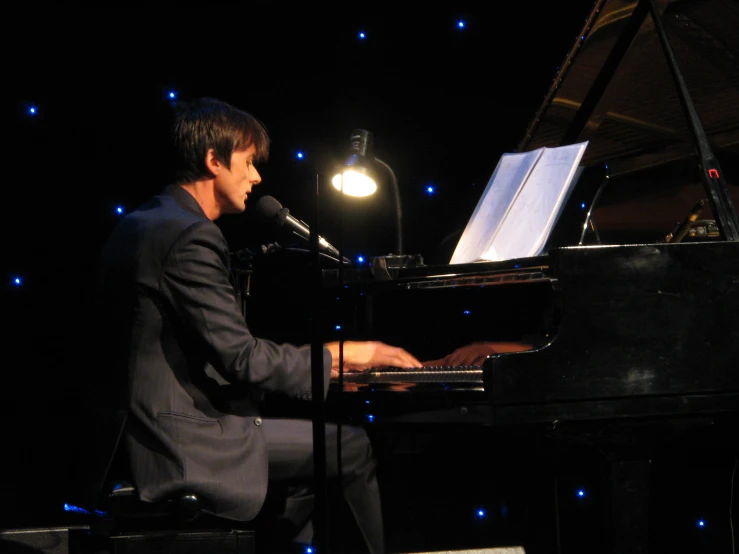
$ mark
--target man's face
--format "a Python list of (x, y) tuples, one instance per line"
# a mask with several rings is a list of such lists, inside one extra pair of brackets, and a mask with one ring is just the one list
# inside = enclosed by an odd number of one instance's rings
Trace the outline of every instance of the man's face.
[(261, 182), (261, 178), (253, 163), (256, 148), (252, 145), (244, 151), (237, 151), (232, 154), (230, 165), (230, 169), (223, 166), (216, 176), (214, 188), (216, 199), (220, 208), (220, 213), (240, 213), (245, 210), (247, 197), (253, 187)]

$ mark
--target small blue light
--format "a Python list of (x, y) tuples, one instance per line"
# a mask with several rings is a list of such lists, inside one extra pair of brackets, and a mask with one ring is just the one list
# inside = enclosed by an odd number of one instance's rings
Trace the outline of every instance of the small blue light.
[(370, 415), (372, 414), (368, 415), (367, 414), (367, 419), (369, 422), (373, 422), (374, 418), (374, 415)]
[(37, 108), (34, 106), (30, 106), (28, 110), (29, 114), (32, 115), (36, 115), (37, 113)]
[(703, 520), (698, 520), (698, 526), (700, 527), (704, 527), (705, 525), (705, 521)]
[(168, 94), (168, 97), (173, 100), (176, 99), (177, 95), (178, 94), (174, 91), (170, 91)]
[(462, 312), (466, 315), (468, 315), (472, 312), (469, 310), (464, 310), (464, 312)]
[(583, 497), (585, 496), (585, 491), (581, 489), (577, 491), (577, 496), (582, 498)]
[(68, 512), (72, 512), (88, 514), (90, 513), (89, 511), (83, 508), (66, 503), (64, 503), (64, 510)]
[(303, 159), (304, 157), (304, 156), (303, 152), (299, 151), (298, 151), (296, 155), (296, 158), (299, 159)]
[(435, 190), (433, 186), (427, 186), (426, 191), (429, 195), (430, 195), (434, 194)]
[(358, 34), (358, 38), (361, 40), (364, 40), (366, 38), (366, 34), (362, 31), (361, 30)]
[(357, 262), (360, 263), (360, 264), (364, 262), (364, 257), (360, 255), (361, 256), (357, 256)]
[(305, 553), (308, 554), (314, 554), (315, 551), (313, 547), (311, 546), (306, 546), (305, 549)]
[(341, 330), (341, 325), (336, 325), (335, 328), (335, 330)]
[(365, 404), (370, 404), (370, 400), (365, 400)]
[(486, 516), (486, 513), (484, 509), (478, 509), (476, 513), (477, 516), (482, 519), (483, 518)]
[(16, 276), (12, 281), (15, 286), (21, 286), (23, 281), (22, 282), (22, 278), (18, 276)]
[(457, 23), (457, 27), (460, 29), (463, 29), (465, 26), (465, 22), (461, 20), (460, 19)]
[(586, 203), (584, 202), (582, 202), (580, 206), (583, 210), (586, 206)]
[(123, 214), (125, 210), (124, 210), (123, 206), (117, 206), (115, 209), (115, 211), (118, 215), (122, 215)]
[(515, 268), (520, 268), (520, 265), (519, 264), (515, 264), (514, 267)]

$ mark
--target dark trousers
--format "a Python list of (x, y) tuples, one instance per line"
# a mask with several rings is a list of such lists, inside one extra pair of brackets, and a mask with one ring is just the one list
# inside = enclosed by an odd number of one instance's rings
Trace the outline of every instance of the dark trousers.
[[(277, 490), (284, 491), (286, 496), (277, 516), (295, 533), (291, 540), (298, 544), (310, 544), (313, 537), (312, 517), (314, 509), (313, 424), (308, 420), (264, 418), (263, 426), (267, 440), (270, 488), (268, 497)], [(363, 429), (350, 426), (341, 426), (341, 489), (370, 553), (379, 554), (385, 552), (383, 524), (379, 488), (375, 471), (376, 465), (368, 436)], [(326, 423), (326, 477), (330, 480), (338, 477), (337, 425)]]

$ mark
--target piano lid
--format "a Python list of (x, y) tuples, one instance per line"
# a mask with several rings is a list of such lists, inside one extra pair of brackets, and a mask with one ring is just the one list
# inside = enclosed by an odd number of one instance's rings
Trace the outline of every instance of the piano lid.
[[(644, 4), (619, 0), (598, 0), (586, 21), (585, 27), (567, 56), (548, 93), (518, 147), (518, 151), (528, 151), (544, 146), (555, 146), (586, 140), (590, 141), (582, 162), (585, 167), (607, 162), (613, 175), (654, 167), (668, 162), (693, 157), (696, 153), (687, 120), (651, 17)], [(739, 5), (734, 0), (658, 0), (663, 23), (676, 58), (714, 153), (727, 165), (726, 156), (739, 159)], [(619, 39), (626, 53), (614, 62), (612, 52), (619, 48)], [(593, 103), (585, 101), (591, 89), (603, 91), (587, 98)]]

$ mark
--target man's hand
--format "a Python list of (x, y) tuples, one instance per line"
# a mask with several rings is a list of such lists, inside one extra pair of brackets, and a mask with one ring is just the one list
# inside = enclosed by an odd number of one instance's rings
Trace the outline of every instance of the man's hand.
[[(344, 341), (343, 346), (343, 362), (345, 371), (361, 371), (378, 367), (419, 368), (423, 365), (412, 355), (402, 348), (393, 346), (377, 341)], [(325, 345), (332, 357), (331, 377), (336, 378), (339, 374), (339, 342), (332, 342)]]
[(530, 350), (533, 348), (531, 345), (512, 342), (476, 342), (459, 348), (442, 358), (424, 362), (423, 365), (427, 367), (432, 366), (480, 366), (488, 356), (498, 353), (515, 352)]

